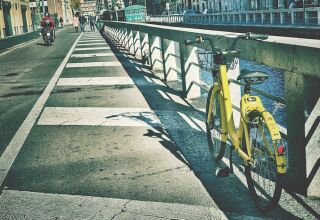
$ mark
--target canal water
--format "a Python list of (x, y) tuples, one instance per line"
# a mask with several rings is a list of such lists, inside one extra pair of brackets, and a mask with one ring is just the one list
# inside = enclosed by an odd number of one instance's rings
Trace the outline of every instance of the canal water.
[[(284, 73), (282, 71), (263, 65), (248, 61), (244, 60), (240, 60), (240, 69), (247, 69), (251, 71), (260, 71), (265, 72), (270, 76), (264, 83), (257, 85), (253, 85), (251, 86), (264, 91), (270, 94), (280, 97), (285, 97)], [(273, 115), (277, 123), (282, 126), (286, 128), (287, 123), (286, 120), (286, 110), (284, 105), (261, 95), (259, 95), (265, 108)], [(212, 78), (211, 73), (205, 71), (201, 71), (200, 80), (211, 86), (213, 81)], [(256, 94), (253, 91), (252, 94)]]

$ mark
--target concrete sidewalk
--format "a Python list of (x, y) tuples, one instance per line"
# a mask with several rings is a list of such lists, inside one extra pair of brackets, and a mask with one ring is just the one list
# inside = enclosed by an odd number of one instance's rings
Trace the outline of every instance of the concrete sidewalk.
[(152, 202), (110, 198), (106, 198), (87, 196), (68, 195), (39, 193), (8, 190), (4, 190), (1, 196), (0, 205), (0, 219), (119, 219), (141, 220), (146, 219), (192, 219), (196, 220), (219, 219), (227, 219), (221, 211), (213, 207), (209, 207), (172, 203)]

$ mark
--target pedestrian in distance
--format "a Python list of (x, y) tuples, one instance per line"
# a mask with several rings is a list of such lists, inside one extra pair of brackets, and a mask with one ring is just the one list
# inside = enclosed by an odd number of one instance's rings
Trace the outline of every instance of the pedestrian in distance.
[(90, 14), (89, 19), (90, 27), (91, 31), (95, 31), (95, 17), (91, 15)]
[(75, 28), (75, 32), (78, 32), (79, 22), (79, 18), (76, 16), (74, 16), (73, 19), (73, 27)]
[(82, 13), (79, 18), (80, 28), (81, 32), (85, 32), (85, 27), (86, 19), (84, 15), (83, 17)]
[(60, 26), (61, 27), (63, 27), (63, 18), (61, 16), (59, 20)]

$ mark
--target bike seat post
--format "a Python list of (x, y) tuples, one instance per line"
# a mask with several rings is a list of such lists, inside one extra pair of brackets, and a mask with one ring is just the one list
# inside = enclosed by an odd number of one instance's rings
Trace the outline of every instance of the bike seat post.
[(229, 164), (230, 169), (230, 173), (234, 174), (233, 173), (233, 162), (232, 158), (233, 152), (233, 147), (231, 144), (230, 149), (230, 159), (229, 157), (230, 166)]
[(246, 83), (244, 88), (244, 92), (245, 94), (249, 94), (250, 92), (250, 88), (251, 90), (250, 84)]

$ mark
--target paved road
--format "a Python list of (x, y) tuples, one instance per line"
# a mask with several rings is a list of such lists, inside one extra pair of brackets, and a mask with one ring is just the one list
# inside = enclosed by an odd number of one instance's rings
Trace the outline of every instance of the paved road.
[(319, 209), (319, 202), (315, 200), (295, 199), (286, 193), (278, 209), (266, 215), (259, 213), (254, 206), (248, 193), (242, 171), (237, 171), (235, 176), (220, 179), (214, 176), (216, 165), (208, 155), (203, 127), (203, 112), (197, 110), (179, 96), (179, 92), (167, 86), (139, 62), (125, 51), (115, 48), (109, 41), (108, 45), (98, 32), (73, 33), (71, 28), (58, 32), (55, 44), (50, 47), (44, 46), (40, 40), (1, 56), (0, 61), (1, 68), (0, 79), (1, 120), (0, 127), (0, 180), (3, 188), (0, 198), (0, 217), (13, 218), (69, 218), (140, 219), (214, 219), (227, 217), (233, 219), (253, 217), (268, 218), (315, 218)]

